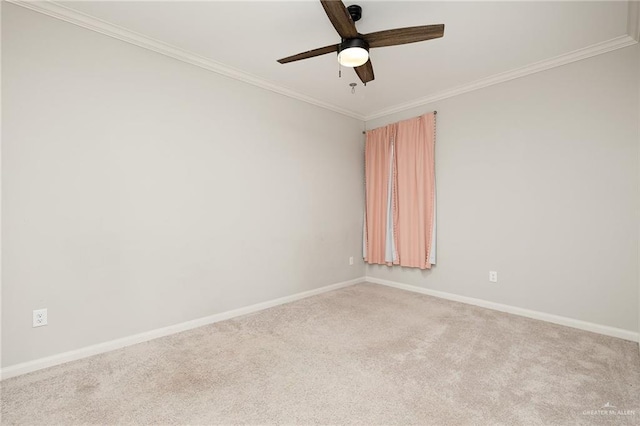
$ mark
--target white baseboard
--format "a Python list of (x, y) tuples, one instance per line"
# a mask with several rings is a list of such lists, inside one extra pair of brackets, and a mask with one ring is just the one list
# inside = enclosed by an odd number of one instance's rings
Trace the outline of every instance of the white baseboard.
[(546, 313), (517, 307), (484, 300), (425, 288), (367, 276), (366, 281), (372, 283), (379, 284), (400, 289), (477, 306), (543, 321), (614, 337), (635, 342), (639, 342), (639, 333), (633, 331), (616, 328)]
[(255, 312), (327, 292), (350, 286), (364, 281), (468, 304), (575, 328), (632, 341), (639, 342), (639, 333), (541, 312), (435, 290), (367, 276), (346, 281), (260, 303), (154, 330), (114, 340), (93, 345), (35, 360), (10, 366), (0, 370), (0, 376), (2, 380), (72, 361), (107, 352), (169, 335)]
[(2, 380), (80, 359), (118, 349), (169, 335), (240, 316), (252, 313), (320, 294), (353, 285), (364, 281), (364, 276), (354, 279), (329, 285), (315, 289), (244, 307), (194, 320), (189, 321), (114, 340), (93, 345), (35, 360), (9, 366), (0, 370), (0, 376)]

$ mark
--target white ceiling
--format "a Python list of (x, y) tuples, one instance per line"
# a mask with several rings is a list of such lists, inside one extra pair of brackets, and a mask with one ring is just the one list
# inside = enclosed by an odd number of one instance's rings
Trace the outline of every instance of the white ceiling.
[[(363, 17), (357, 24), (358, 30), (363, 33), (399, 27), (442, 23), (446, 25), (444, 38), (415, 44), (375, 49), (370, 52), (376, 79), (365, 88), (351, 69), (343, 69), (342, 78), (338, 78), (337, 58), (332, 54), (283, 65), (276, 62), (279, 58), (341, 41), (318, 1), (200, 2), (173, 1), (169, 2), (143, 1), (59, 2), (64, 5), (92, 16), (202, 56), (304, 95), (364, 117), (488, 77), (626, 35), (628, 6), (624, 1), (521, 2), (414, 2), (352, 0), (344, 3), (362, 5)], [(358, 82), (356, 94), (352, 95), (349, 86), (350, 82)]]

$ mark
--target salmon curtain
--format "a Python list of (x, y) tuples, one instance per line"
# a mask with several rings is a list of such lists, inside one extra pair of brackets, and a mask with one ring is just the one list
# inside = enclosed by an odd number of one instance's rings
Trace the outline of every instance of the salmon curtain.
[(391, 141), (394, 136), (395, 129), (392, 125), (367, 132), (367, 137), (365, 151), (365, 184), (366, 190), (365, 229), (365, 247), (364, 260), (370, 263), (384, 264), (385, 256), (389, 214), (388, 207), (388, 195), (391, 159)]
[(365, 232), (363, 246), (365, 261), (371, 264), (396, 265), (429, 269), (435, 262), (435, 207), (436, 203), (435, 190), (435, 113), (429, 113), (422, 116), (396, 123), (367, 132), (365, 152), (366, 186)]

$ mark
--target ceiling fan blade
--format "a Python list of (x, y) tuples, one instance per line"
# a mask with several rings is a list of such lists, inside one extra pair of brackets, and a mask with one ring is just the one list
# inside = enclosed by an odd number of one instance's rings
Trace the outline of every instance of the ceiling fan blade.
[(411, 27), (388, 30), (370, 33), (363, 36), (371, 48), (391, 46), (418, 42), (443, 37), (444, 33), (444, 24), (432, 25)]
[(332, 45), (319, 48), (315, 49), (305, 52), (301, 53), (278, 60), (279, 63), (283, 64), (291, 62), (310, 58), (323, 55), (329, 53), (336, 52), (338, 49), (338, 45)]
[(358, 37), (358, 33), (356, 29), (355, 24), (343, 2), (339, 0), (320, 0), (323, 7), (329, 19), (340, 36), (344, 39), (354, 38)]
[(355, 67), (354, 69), (361, 81), (366, 84), (368, 82), (374, 80), (374, 74), (372, 64), (370, 58), (366, 63), (358, 67)]

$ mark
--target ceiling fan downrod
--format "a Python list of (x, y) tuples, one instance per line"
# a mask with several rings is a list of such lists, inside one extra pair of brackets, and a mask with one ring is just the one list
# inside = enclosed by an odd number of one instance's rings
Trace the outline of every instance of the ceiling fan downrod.
[(347, 7), (347, 11), (348, 11), (353, 21), (356, 22), (360, 20), (362, 16), (362, 8), (358, 5), (351, 5)]

